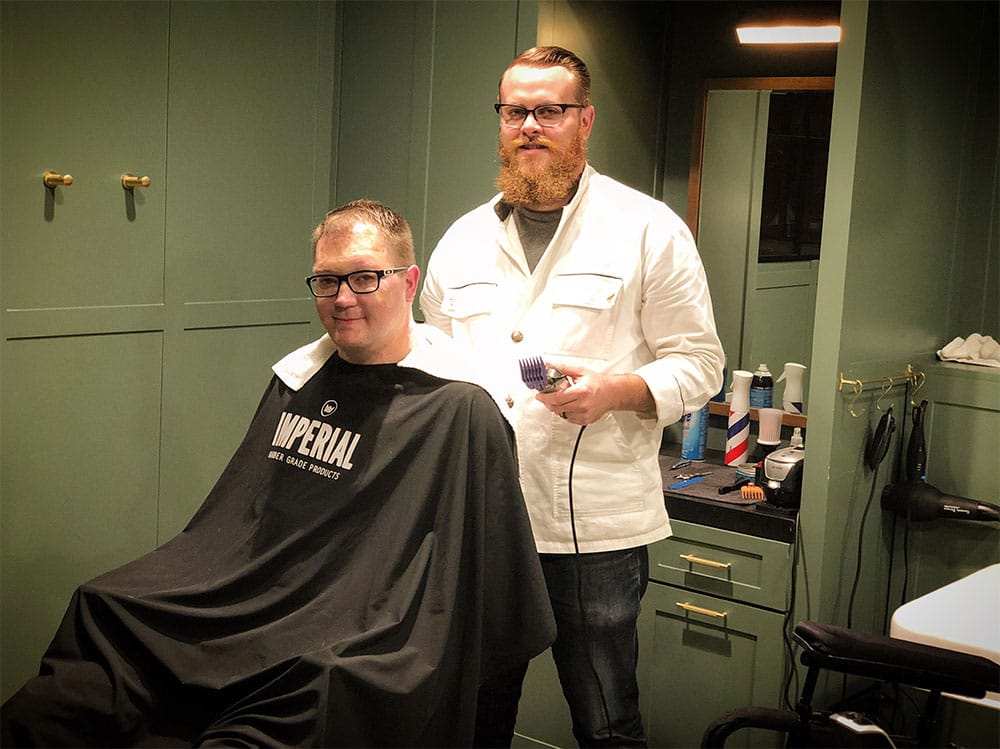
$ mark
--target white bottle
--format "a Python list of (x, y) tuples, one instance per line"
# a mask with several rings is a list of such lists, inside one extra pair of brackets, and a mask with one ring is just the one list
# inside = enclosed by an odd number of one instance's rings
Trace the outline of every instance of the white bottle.
[(803, 377), (807, 366), (797, 363), (786, 361), (782, 375), (778, 378), (778, 382), (785, 381), (785, 385), (782, 400), (782, 406), (785, 411), (791, 413), (803, 413)]
[(750, 434), (749, 399), (750, 382), (753, 376), (750, 371), (738, 370), (733, 373), (733, 393), (728, 418), (725, 453), (725, 465), (738, 465), (747, 461)]
[(741, 413), (748, 413), (750, 408), (749, 401), (749, 395), (750, 385), (753, 375), (751, 372), (743, 370), (737, 370), (733, 372), (732, 392), (733, 394), (730, 403), (730, 412)]

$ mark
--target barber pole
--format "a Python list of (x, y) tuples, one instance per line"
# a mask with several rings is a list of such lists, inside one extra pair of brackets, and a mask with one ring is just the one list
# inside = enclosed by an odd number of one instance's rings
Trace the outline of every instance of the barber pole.
[(746, 462), (749, 447), (750, 417), (748, 412), (738, 412), (730, 410), (728, 418), (727, 437), (726, 443), (725, 460), (726, 465), (733, 466)]
[(725, 459), (726, 465), (734, 466), (746, 462), (749, 448), (750, 421), (749, 410), (749, 389), (753, 374), (747, 371), (738, 370), (733, 373), (733, 390), (728, 419)]

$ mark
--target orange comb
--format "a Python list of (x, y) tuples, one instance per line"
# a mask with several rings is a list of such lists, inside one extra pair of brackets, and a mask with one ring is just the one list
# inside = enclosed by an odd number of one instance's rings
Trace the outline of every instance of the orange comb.
[(746, 499), (763, 501), (765, 497), (764, 491), (761, 487), (757, 486), (752, 482), (740, 487), (741, 498)]

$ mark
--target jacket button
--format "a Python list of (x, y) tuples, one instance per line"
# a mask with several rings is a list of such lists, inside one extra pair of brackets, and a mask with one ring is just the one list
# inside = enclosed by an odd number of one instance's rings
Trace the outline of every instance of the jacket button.
[(511, 333), (511, 338), (513, 342), (518, 343), (522, 341), (524, 337), (522, 331), (516, 330)]

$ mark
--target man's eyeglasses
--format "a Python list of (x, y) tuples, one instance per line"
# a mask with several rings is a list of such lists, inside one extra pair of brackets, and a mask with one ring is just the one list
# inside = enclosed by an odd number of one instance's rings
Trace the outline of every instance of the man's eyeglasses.
[(360, 270), (341, 275), (333, 274), (318, 274), (307, 277), (306, 282), (313, 296), (319, 298), (337, 296), (342, 282), (346, 281), (351, 291), (356, 294), (369, 294), (378, 291), (382, 277), (407, 271), (409, 266), (396, 268), (377, 270)]
[(539, 125), (546, 126), (558, 125), (562, 120), (567, 109), (583, 109), (586, 105), (570, 103), (564, 103), (542, 104), (531, 109), (518, 105), (498, 103), (494, 105), (503, 125), (510, 127), (516, 127), (522, 125), (530, 113)]

